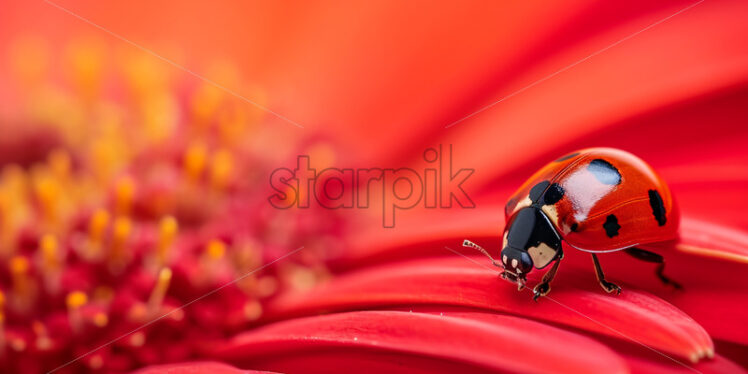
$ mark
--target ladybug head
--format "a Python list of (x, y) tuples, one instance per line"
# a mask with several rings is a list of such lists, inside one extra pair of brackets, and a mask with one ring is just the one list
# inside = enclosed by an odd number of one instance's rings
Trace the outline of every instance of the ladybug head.
[(505, 269), (517, 277), (523, 278), (534, 268), (543, 268), (561, 252), (561, 239), (550, 221), (541, 210), (534, 206), (530, 206), (520, 210), (510, 219), (504, 234), (504, 246), (501, 252), (501, 260)]
[(532, 260), (527, 252), (510, 247), (505, 247), (501, 252), (501, 260), (504, 268), (518, 276), (521, 274), (527, 274), (532, 270), (533, 266)]

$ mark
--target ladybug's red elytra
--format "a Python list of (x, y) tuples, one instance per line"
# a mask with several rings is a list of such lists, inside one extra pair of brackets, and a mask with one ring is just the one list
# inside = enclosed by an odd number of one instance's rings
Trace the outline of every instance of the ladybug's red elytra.
[(534, 300), (547, 294), (563, 256), (562, 241), (570, 247), (591, 254), (599, 283), (607, 293), (622, 291), (619, 286), (606, 280), (596, 254), (622, 250), (640, 260), (657, 263), (656, 274), (662, 282), (680, 288), (678, 284), (664, 275), (664, 261), (661, 255), (637, 247), (643, 245), (677, 239), (679, 212), (667, 185), (647, 163), (628, 152), (611, 148), (587, 148), (567, 155), (547, 164), (526, 181), (510, 198), (505, 207), (506, 225), (503, 235), (503, 248), (500, 254), (500, 262), (496, 262), (484, 249), (468, 240), (464, 241), (463, 246), (477, 249), (489, 257), (496, 266), (503, 268), (502, 278), (518, 283), (518, 289), (524, 288), (527, 274), (534, 268), (542, 269), (553, 263), (551, 268), (534, 289)]

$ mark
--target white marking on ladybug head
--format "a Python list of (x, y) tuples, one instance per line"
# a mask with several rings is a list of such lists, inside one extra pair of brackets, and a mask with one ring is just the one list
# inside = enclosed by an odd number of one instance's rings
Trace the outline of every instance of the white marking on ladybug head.
[(515, 257), (515, 259), (512, 259), (511, 263), (512, 267), (516, 269), (518, 265), (518, 261)]
[(511, 214), (518, 211), (523, 208), (528, 207), (533, 204), (528, 194), (525, 198), (518, 202), (513, 211), (509, 213)]
[(555, 205), (544, 205), (541, 209), (551, 221), (554, 225), (554, 226), (558, 226), (558, 213)]
[(507, 265), (508, 263), (508, 259), (507, 255), (504, 255), (502, 259), (504, 264)]
[(528, 248), (527, 251), (531, 258), (535, 267), (538, 268), (542, 268), (547, 265), (556, 256), (557, 252), (556, 250), (541, 242), (538, 246)]

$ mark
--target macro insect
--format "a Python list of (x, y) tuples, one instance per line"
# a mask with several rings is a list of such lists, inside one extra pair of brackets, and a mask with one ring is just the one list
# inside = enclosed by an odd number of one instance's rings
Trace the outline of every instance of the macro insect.
[(564, 156), (548, 164), (533, 175), (510, 197), (505, 207), (506, 222), (499, 262), (495, 261), (485, 249), (466, 239), (462, 246), (479, 250), (491, 259), (494, 265), (503, 269), (501, 278), (517, 283), (519, 291), (525, 287), (527, 274), (533, 269), (543, 269), (554, 263), (534, 288), (534, 300), (549, 293), (551, 283), (564, 256), (562, 242), (571, 248), (590, 253), (599, 283), (606, 292), (620, 294), (622, 288), (606, 279), (596, 254), (623, 251), (638, 259), (658, 264), (654, 273), (664, 283), (680, 289), (679, 284), (665, 276), (663, 256), (640, 247), (650, 244), (677, 239), (679, 212), (667, 185), (647, 163), (628, 152), (611, 148), (588, 148)]

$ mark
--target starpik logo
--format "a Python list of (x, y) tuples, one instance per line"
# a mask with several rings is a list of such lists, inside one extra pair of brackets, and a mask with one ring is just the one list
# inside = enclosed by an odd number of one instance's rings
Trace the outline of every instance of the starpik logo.
[(454, 203), (463, 208), (474, 208), (475, 204), (461, 187), (474, 172), (474, 169), (466, 168), (455, 169), (452, 158), (452, 146), (448, 145), (446, 155), (442, 150), (446, 147), (440, 146), (424, 150), (423, 158), (427, 166), (421, 170), (403, 167), (397, 168), (326, 168), (319, 171), (310, 166), (310, 157), (306, 155), (298, 155), (296, 169), (282, 168), (275, 169), (270, 176), (270, 186), (275, 192), (268, 199), (271, 205), (278, 209), (288, 209), (294, 207), (302, 209), (311, 207), (313, 203), (327, 209), (368, 209), (372, 207), (382, 210), (383, 227), (394, 228), (396, 211), (415, 208), (421, 204), (428, 209), (452, 208)]

